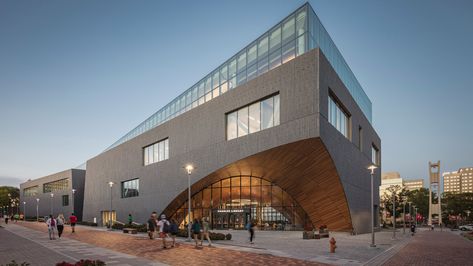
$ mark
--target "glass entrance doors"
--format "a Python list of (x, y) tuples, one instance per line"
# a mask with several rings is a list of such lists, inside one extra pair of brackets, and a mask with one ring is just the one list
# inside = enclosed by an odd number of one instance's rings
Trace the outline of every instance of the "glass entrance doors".
[(108, 222), (109, 224), (110, 218), (111, 218), (113, 224), (114, 221), (116, 221), (116, 212), (114, 211), (111, 212), (111, 217), (110, 217), (110, 211), (102, 211), (102, 226), (107, 226)]
[(212, 229), (234, 229), (238, 230), (243, 229), (250, 219), (250, 209), (213, 209), (212, 212), (212, 217), (211, 221), (212, 221), (211, 225)]

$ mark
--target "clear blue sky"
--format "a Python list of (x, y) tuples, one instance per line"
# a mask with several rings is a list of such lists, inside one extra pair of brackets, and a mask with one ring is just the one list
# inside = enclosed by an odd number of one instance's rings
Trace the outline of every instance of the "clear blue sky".
[[(40, 177), (77, 166), (100, 152), (291, 12), (305, 1), (268, 0), (250, 1), (121, 1), (38, 1), (1, 0), (0, 5), (0, 184), (18, 185), (23, 180)], [(464, 166), (473, 166), (473, 1), (411, 1), (313, 1), (311, 4), (337, 45), (373, 103), (374, 126), (382, 139), (382, 155), (383, 171), (399, 171), (404, 178), (427, 177), (429, 160), (442, 160), (442, 171), (454, 170)]]

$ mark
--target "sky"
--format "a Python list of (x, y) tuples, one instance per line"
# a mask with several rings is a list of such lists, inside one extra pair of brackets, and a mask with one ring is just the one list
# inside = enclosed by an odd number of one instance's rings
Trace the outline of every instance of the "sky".
[[(128, 1), (116, 0), (88, 1), (46, 1), (1, 0), (0, 5), (0, 185), (12, 185), (75, 167), (95, 156), (278, 22), (306, 2), (301, 0), (217, 1)], [(440, 160), (442, 172), (473, 165), (473, 6), (473, 1), (466, 0), (446, 1), (420, 0), (381, 1), (314, 1), (309, 1), (373, 103), (373, 124), (382, 141), (382, 171), (398, 171), (403, 178), (428, 178), (428, 161)]]

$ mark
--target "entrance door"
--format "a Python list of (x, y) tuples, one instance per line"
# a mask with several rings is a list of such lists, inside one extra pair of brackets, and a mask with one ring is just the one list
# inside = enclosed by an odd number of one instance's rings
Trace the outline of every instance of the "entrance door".
[(108, 222), (109, 223), (111, 217), (112, 223), (112, 225), (115, 220), (116, 222), (116, 212), (114, 211), (112, 211), (111, 216), (110, 218), (110, 211), (102, 211), (102, 226), (107, 226)]

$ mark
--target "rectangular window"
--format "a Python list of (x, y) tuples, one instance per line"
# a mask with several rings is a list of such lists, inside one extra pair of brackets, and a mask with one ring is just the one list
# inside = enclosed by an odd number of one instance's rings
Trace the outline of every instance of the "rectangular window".
[(247, 61), (247, 65), (251, 65), (255, 63), (257, 59), (257, 47), (256, 43), (249, 48), (248, 47)]
[(379, 165), (379, 150), (373, 143), (372, 148), (372, 161), (375, 165)]
[(279, 125), (280, 107), (280, 96), (278, 94), (273, 96), (241, 108), (231, 113), (227, 114), (227, 140), (229, 140), (249, 134), (257, 132), (264, 129)]
[(47, 183), (43, 184), (43, 193), (48, 193), (57, 191), (66, 190), (69, 188), (69, 182), (68, 178), (64, 178), (66, 179), (63, 179)]
[(268, 37), (267, 35), (263, 37), (258, 41), (258, 60), (260, 60), (265, 57), (267, 57), (268, 53)]
[(296, 17), (293, 16), (283, 23), (282, 30), (282, 41), (283, 45), (288, 42), (294, 39), (295, 37), (295, 18)]
[(165, 160), (169, 158), (168, 151), (169, 147), (168, 146), (169, 140), (167, 139), (160, 141), (150, 145), (143, 148), (144, 158), (144, 166), (154, 163)]
[(239, 72), (243, 71), (246, 67), (246, 51), (244, 51), (240, 53), (237, 58), (238, 58), (237, 65), (237, 72)]
[(332, 96), (329, 96), (328, 107), (328, 119), (330, 123), (331, 124), (341, 133), (347, 138), (349, 139), (349, 116), (339, 102), (335, 100)]
[(358, 142), (360, 151), (363, 151), (363, 131), (361, 126), (360, 125), (358, 132), (359, 133), (358, 136)]
[(248, 107), (244, 107), (237, 111), (238, 117), (238, 137), (244, 136), (248, 134)]
[(282, 51), (282, 63), (285, 63), (295, 58), (295, 41), (293, 40), (283, 46)]
[(36, 196), (38, 194), (38, 190), (39, 186), (34, 186), (26, 188), (23, 191), (23, 196), (28, 197), (32, 196)]
[(227, 115), (227, 140), (229, 140), (233, 139), (237, 137), (237, 112), (233, 112)]
[(279, 26), (273, 30), (270, 34), (269, 47), (269, 52), (271, 53), (278, 50), (281, 46), (281, 27)]
[(62, 206), (69, 206), (69, 195), (62, 195)]
[(282, 51), (278, 50), (269, 55), (269, 68), (270, 70), (275, 68), (280, 65), (281, 65), (281, 52)]
[(139, 179), (132, 179), (134, 180), (130, 180), (122, 182), (121, 183), (122, 198), (135, 197), (139, 196)]

